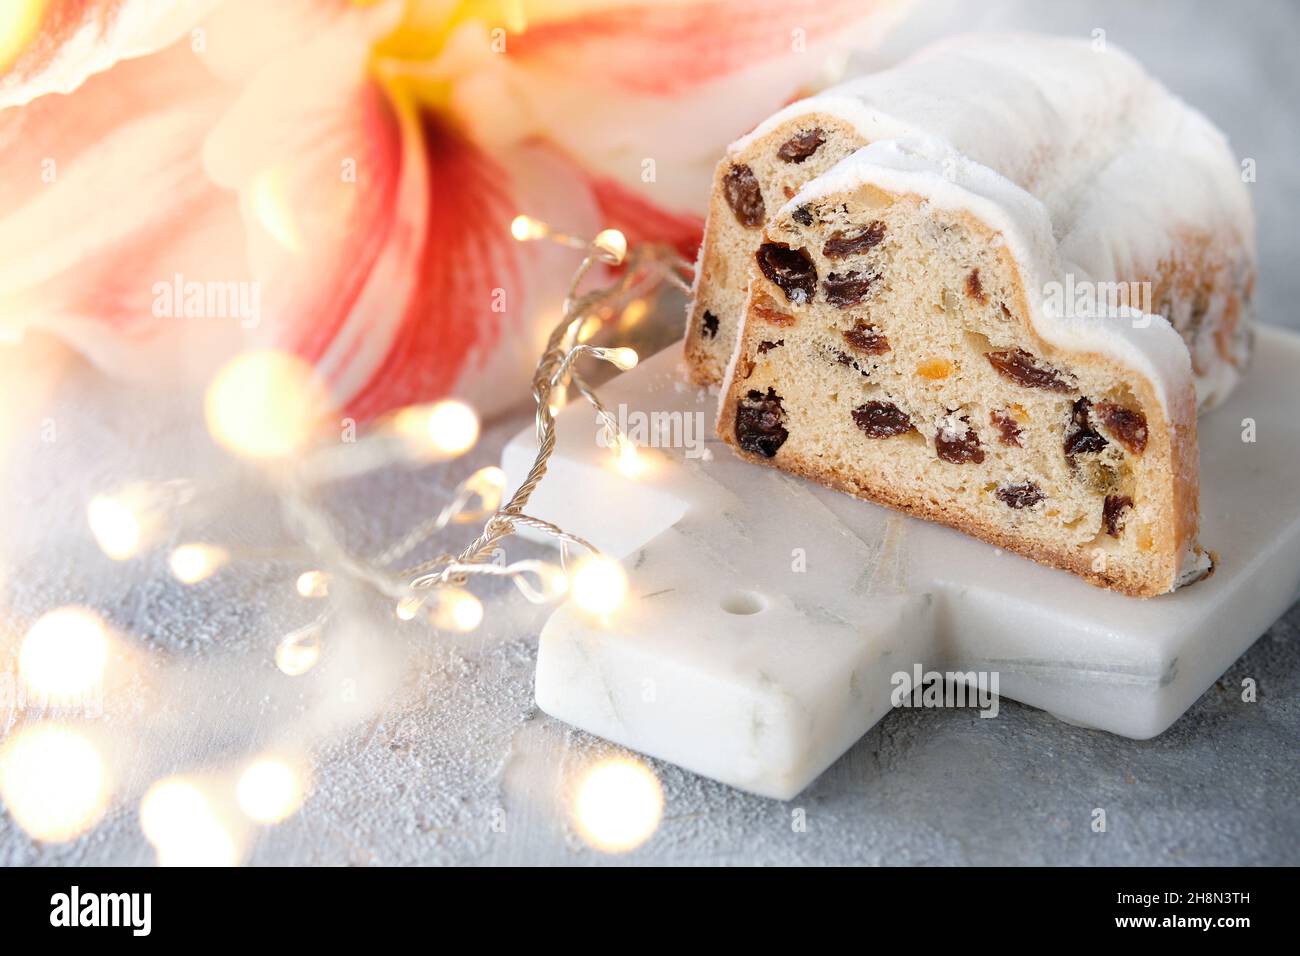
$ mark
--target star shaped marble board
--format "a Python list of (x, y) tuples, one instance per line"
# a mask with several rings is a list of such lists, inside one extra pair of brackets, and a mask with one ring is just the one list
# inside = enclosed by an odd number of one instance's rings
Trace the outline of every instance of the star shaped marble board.
[[(745, 790), (782, 800), (795, 796), (899, 702), (912, 702), (902, 676), (945, 674), (945, 689), (996, 690), (1001, 695), (1048, 711), (1066, 721), (1144, 740), (1169, 727), (1297, 598), (1300, 574), (1300, 335), (1261, 326), (1253, 368), (1229, 402), (1200, 420), (1202, 542), (1218, 556), (1215, 575), (1189, 588), (1150, 601), (1116, 595), (961, 534), (736, 458), (712, 431), (717, 397), (686, 383), (675, 346), (603, 386), (601, 396), (639, 445), (643, 471), (632, 479), (618, 470), (589, 405), (576, 401), (559, 415), (557, 449), (528, 511), (574, 532), (623, 562), (630, 581), (627, 602), (605, 622), (565, 603), (553, 613), (540, 635), (535, 698), (543, 711), (596, 735)], [(503, 465), (514, 487), (531, 467), (537, 443), (530, 428), (505, 448)]]

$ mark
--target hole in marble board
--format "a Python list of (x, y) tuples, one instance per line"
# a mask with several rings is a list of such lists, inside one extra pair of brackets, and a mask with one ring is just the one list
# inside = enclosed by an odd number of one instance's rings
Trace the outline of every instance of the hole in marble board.
[(749, 591), (738, 591), (732, 593), (724, 598), (721, 603), (722, 609), (728, 613), (739, 615), (751, 615), (767, 610), (768, 602), (764, 596), (758, 593)]

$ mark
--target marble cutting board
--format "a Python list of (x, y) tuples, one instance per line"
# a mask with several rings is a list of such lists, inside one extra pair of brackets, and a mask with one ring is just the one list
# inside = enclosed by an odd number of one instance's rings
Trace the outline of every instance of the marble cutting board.
[[(955, 685), (996, 674), (998, 693), (1075, 723), (1134, 738), (1151, 738), (1169, 727), (1298, 596), (1300, 573), (1300, 335), (1261, 326), (1251, 374), (1225, 405), (1200, 420), (1202, 541), (1219, 558), (1215, 575), (1192, 587), (1150, 601), (1116, 595), (966, 536), (740, 460), (712, 432), (716, 396), (685, 383), (674, 346), (604, 386), (600, 395), (642, 443), (643, 472), (631, 479), (616, 468), (589, 405), (573, 403), (560, 415), (557, 451), (528, 511), (573, 531), (622, 561), (629, 574), (629, 600), (608, 622), (594, 620), (568, 604), (557, 608), (540, 634), (536, 702), (549, 714), (601, 737), (754, 793), (782, 799), (795, 796), (894, 706), (900, 673), (940, 671)], [(536, 446), (531, 428), (508, 443), (502, 461), (513, 487), (531, 466)]]

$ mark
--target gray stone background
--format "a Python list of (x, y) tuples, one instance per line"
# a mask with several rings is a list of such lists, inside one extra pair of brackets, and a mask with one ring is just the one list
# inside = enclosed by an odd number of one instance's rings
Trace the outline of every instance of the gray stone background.
[[(464, 638), (435, 637), (419, 625), (400, 625), (374, 600), (345, 593), (320, 666), (302, 679), (286, 680), (270, 662), (277, 637), (313, 615), (290, 592), (301, 562), (247, 562), (195, 588), (182, 588), (165, 574), (166, 548), (122, 565), (104, 559), (85, 531), (83, 507), (92, 494), (127, 478), (198, 474), (216, 478), (229, 466), (194, 423), (193, 407), (115, 386), (84, 367), (54, 375), (59, 360), (34, 347), (21, 359), (29, 372), (49, 364), (51, 394), (14, 396), (60, 424), (60, 441), (45, 444), (29, 430), (17, 430), (4, 469), (0, 674), (11, 668), (16, 637), (39, 613), (66, 602), (91, 605), (150, 655), (106, 695), (98, 730), (109, 743), (117, 799), (101, 825), (71, 844), (39, 846), (0, 814), (0, 864), (148, 864), (154, 855), (139, 829), (135, 806), (150, 781), (178, 770), (220, 776), (248, 754), (289, 741), (303, 745), (314, 763), (314, 788), (300, 813), (278, 827), (241, 835), (251, 864), (1251, 864), (1299, 862), (1300, 611), (1293, 608), (1163, 736), (1140, 743), (1070, 726), (1008, 700), (994, 721), (965, 710), (900, 711), (888, 716), (794, 802), (754, 798), (665, 764), (651, 761), (664, 786), (664, 819), (649, 843), (625, 857), (606, 857), (581, 842), (568, 818), (575, 778), (591, 761), (618, 749), (536, 712), (530, 695), (537, 633), (545, 616), (506, 586), (482, 589), (488, 613), (482, 629)], [(1294, 216), (1300, 195), (1300, 140), (1294, 104), (1300, 99), (1300, 8), (1289, 2), (1040, 3), (925, 2), (879, 54), (883, 65), (939, 34), (968, 29), (1032, 28), (1085, 35), (1098, 26), (1227, 130), (1238, 153), (1257, 159), (1262, 320), (1297, 327)], [(418, 516), (437, 508), (460, 477), (495, 458), (507, 437), (529, 420), (525, 411), (489, 429), (470, 460), (440, 469), (394, 470), (341, 486), (328, 502), (354, 549), (375, 550)], [(210, 528), (226, 541), (264, 547), (292, 540), (273, 502), (245, 475), (239, 507)], [(0, 708), (0, 733), (43, 714), (8, 703)], [(1089, 828), (1094, 807), (1107, 808), (1107, 833)], [(1241, 702), (1241, 681), (1258, 683), (1258, 702)], [(807, 832), (792, 831), (792, 809), (806, 810)], [(544, 552), (517, 542), (511, 557)]]

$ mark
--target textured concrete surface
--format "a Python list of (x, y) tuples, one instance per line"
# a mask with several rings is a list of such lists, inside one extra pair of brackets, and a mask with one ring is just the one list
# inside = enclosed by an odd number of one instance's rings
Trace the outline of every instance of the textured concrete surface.
[[(485, 589), (488, 618), (474, 636), (444, 639), (417, 625), (400, 625), (373, 599), (344, 593), (319, 668), (297, 681), (282, 677), (270, 661), (276, 638), (315, 614), (292, 594), (292, 579), (306, 562), (246, 563), (192, 589), (169, 581), (162, 550), (121, 565), (103, 558), (85, 531), (82, 508), (91, 495), (126, 478), (219, 473), (227, 466), (194, 422), (195, 400), (130, 393), (74, 365), (45, 380), (50, 394), (8, 394), (0, 504), (0, 676), (12, 680), (15, 639), (39, 613), (69, 601), (95, 606), (121, 631), (130, 668), (105, 694), (103, 717), (90, 723), (109, 753), (117, 800), (99, 827), (69, 845), (38, 846), (0, 814), (0, 864), (150, 863), (154, 855), (140, 833), (135, 806), (150, 781), (176, 771), (208, 773), (219, 790), (230, 767), (265, 747), (302, 746), (314, 763), (314, 787), (301, 813), (279, 827), (245, 834), (247, 861), (256, 864), (544, 863), (1217, 864), (1300, 863), (1300, 642), (1300, 606), (1292, 609), (1162, 737), (1142, 743), (1069, 726), (1040, 711), (1004, 701), (997, 719), (980, 719), (974, 711), (901, 711), (888, 716), (797, 800), (785, 803), (755, 798), (658, 763), (665, 796), (664, 820), (650, 841), (632, 854), (612, 859), (585, 846), (569, 820), (574, 784), (583, 769), (615, 748), (536, 713), (531, 692), (536, 634), (545, 615), (506, 586)], [(1021, 26), (1081, 33), (1100, 27), (1228, 129), (1238, 153), (1258, 159), (1262, 318), (1297, 326), (1293, 215), (1300, 205), (1300, 138), (1292, 106), (1300, 95), (1300, 11), (1289, 3), (939, 3), (929, 4), (931, 19), (906, 25), (882, 55), (891, 57), (944, 30)], [(472, 459), (445, 470), (396, 471), (341, 487), (329, 502), (357, 550), (377, 548), (415, 515), (428, 514), (467, 470), (493, 461), (502, 441), (526, 419), (521, 415), (490, 430)], [(248, 545), (282, 544), (290, 539), (272, 502), (251, 485), (237, 506), (196, 529)], [(46, 713), (8, 701), (0, 709), (0, 735)], [(19, 360), (29, 371), (56, 360), (36, 354)], [(542, 553), (533, 545), (511, 543), (511, 558)], [(1096, 808), (1106, 810), (1106, 833), (1091, 828)], [(1247, 678), (1258, 686), (1256, 702), (1241, 700)]]

